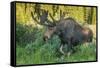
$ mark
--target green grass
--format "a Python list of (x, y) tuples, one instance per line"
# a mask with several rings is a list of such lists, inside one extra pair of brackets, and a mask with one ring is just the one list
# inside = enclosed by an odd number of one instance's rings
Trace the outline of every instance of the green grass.
[(60, 41), (59, 40), (57, 36), (55, 37), (54, 37), (46, 43), (43, 42), (42, 37), (41, 37), (37, 39), (32, 43), (28, 44), (24, 47), (23, 47), (19, 45), (17, 45), (17, 50), (16, 52), (17, 56), (16, 60), (17, 58), (17, 65), (32, 64), (40, 64), (53, 63), (68, 62), (72, 62), (87, 61), (95, 61), (96, 59), (96, 53), (95, 51), (96, 47), (95, 43), (91, 43), (93, 44), (87, 46), (84, 44), (80, 46), (80, 45), (76, 47), (76, 52), (71, 55), (68, 57), (69, 56), (64, 56), (64, 59), (61, 59), (58, 54), (59, 52), (58, 53), (57, 48), (59, 48)]
[[(35, 30), (34, 32), (34, 29), (30, 31), (33, 31), (28, 33), (29, 32), (25, 31), (25, 34), (21, 36), (23, 36), (22, 39), (18, 39), (16, 45), (16, 61), (17, 65), (21, 65), (32, 64), (40, 64), (53, 63), (57, 63), (68, 62), (72, 62), (87, 61), (95, 61), (96, 59), (96, 43), (94, 41), (90, 44), (87, 45), (87, 44), (78, 45), (76, 48), (75, 46), (76, 52), (72, 54), (68, 57), (68, 56), (61, 56), (61, 55), (58, 50), (60, 46), (60, 41), (58, 37), (59, 36), (54, 35), (56, 36), (54, 36), (49, 40), (47, 40), (49, 41), (45, 43), (43, 40), (43, 34), (45, 30)], [(24, 42), (27, 41), (28, 38), (30, 40), (28, 41), (32, 41), (30, 42)], [(19, 33), (18, 36), (19, 37), (21, 37)], [(35, 36), (33, 37), (33, 41), (31, 36)], [(30, 27), (29, 31), (31, 29)], [(29, 34), (30, 36), (28, 36)], [(63, 59), (61, 58), (63, 57)]]

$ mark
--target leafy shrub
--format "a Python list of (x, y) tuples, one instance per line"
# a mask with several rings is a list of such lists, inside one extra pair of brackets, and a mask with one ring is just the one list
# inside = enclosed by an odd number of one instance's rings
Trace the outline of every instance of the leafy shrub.
[(31, 25), (25, 25), (17, 23), (16, 26), (16, 42), (23, 45), (27, 45), (26, 44), (34, 42), (35, 38), (36, 40), (37, 31), (38, 33), (38, 28), (34, 27)]

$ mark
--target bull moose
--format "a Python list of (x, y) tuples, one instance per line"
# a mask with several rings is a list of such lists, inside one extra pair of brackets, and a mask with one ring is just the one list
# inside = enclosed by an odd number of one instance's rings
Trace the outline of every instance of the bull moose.
[[(51, 38), (54, 34), (58, 35), (58, 36), (61, 41), (60, 47), (59, 50), (62, 54), (67, 55), (73, 52), (75, 50), (73, 49), (76, 45), (81, 44), (87, 42), (92, 42), (93, 34), (92, 30), (90, 28), (86, 27), (84, 27), (79, 24), (72, 18), (64, 18), (65, 13), (61, 13), (60, 20), (56, 21), (50, 13), (47, 12), (49, 11), (42, 10), (42, 14), (39, 15), (40, 19), (40, 23), (39, 20), (38, 22), (31, 11), (32, 18), (38, 23), (46, 26), (48, 27), (48, 28), (44, 34), (43, 40), (46, 41)], [(52, 18), (53, 22), (48, 19), (47, 20), (48, 15)]]

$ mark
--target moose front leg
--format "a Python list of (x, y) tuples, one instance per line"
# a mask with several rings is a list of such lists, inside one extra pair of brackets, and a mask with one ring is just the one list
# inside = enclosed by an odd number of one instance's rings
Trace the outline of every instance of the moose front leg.
[(72, 45), (70, 40), (69, 39), (68, 43), (62, 43), (64, 44), (61, 43), (59, 51), (60, 51), (60, 53), (66, 56), (70, 56), (73, 51), (73, 45)]
[(67, 44), (61, 44), (59, 50), (62, 55), (61, 54), (60, 60), (63, 61), (64, 61), (65, 56), (66, 57), (69, 57), (70, 56), (72, 52), (72, 48)]
[(65, 56), (65, 53), (63, 49), (64, 48), (64, 44), (61, 44), (59, 50), (62, 55), (61, 54), (60, 60), (63, 61)]
[(66, 44), (65, 45), (61, 45), (60, 47), (60, 51), (63, 55), (67, 56), (65, 55), (70, 56), (72, 52), (72, 48), (70, 48), (70, 46)]

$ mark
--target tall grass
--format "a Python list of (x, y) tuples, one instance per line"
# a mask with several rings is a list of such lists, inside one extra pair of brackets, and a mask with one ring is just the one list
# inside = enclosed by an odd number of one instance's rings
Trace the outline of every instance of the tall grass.
[[(18, 26), (16, 32), (17, 32), (16, 49), (16, 59), (17, 65), (35, 64), (39, 64), (54, 63), (70, 62), (88, 61), (95, 61), (96, 59), (96, 43), (94, 41), (90, 44), (89, 45), (85, 44), (79, 45), (76, 47), (75, 46), (76, 52), (72, 54), (68, 57), (69, 56), (63, 56), (63, 60), (61, 54), (59, 52), (60, 43), (60, 39), (56, 35), (54, 36), (49, 40), (47, 41), (49, 42), (44, 42), (43, 39), (43, 34), (45, 30), (44, 28), (42, 29), (33, 28), (32, 26), (30, 27), (16, 25)], [(23, 28), (24, 27), (26, 28)], [(22, 33), (23, 32), (25, 33)]]

